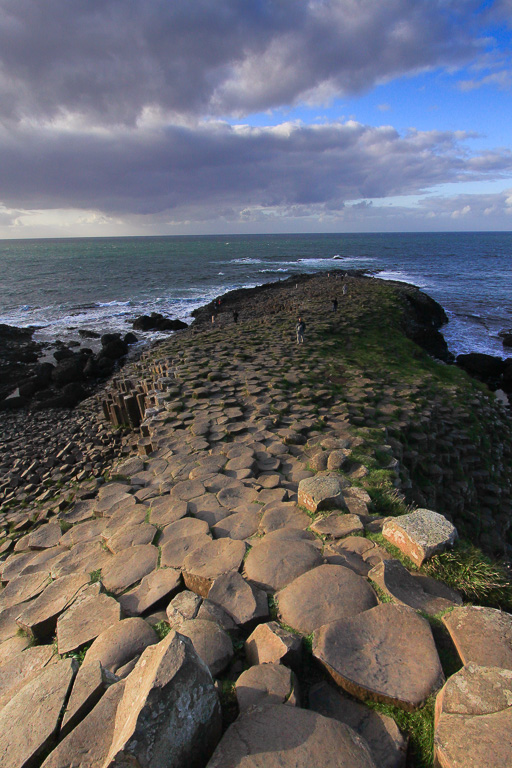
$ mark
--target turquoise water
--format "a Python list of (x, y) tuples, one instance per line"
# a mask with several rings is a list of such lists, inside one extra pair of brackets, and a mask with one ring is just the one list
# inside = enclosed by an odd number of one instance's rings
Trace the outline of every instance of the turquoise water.
[(153, 311), (187, 320), (192, 310), (228, 290), (253, 286), (303, 272), (329, 271), (334, 268), (371, 270), (376, 276), (415, 283), (443, 305), (451, 320), (443, 330), (453, 352), (481, 351), (504, 355), (498, 331), (512, 326), (512, 233), (430, 233), (396, 234), (373, 234), (280, 235), (120, 238), (106, 238), (0, 241), (0, 322), (18, 326), (37, 325), (41, 327), (35, 338), (42, 340), (76, 337), (77, 329), (84, 328), (100, 331), (129, 329), (132, 317)]

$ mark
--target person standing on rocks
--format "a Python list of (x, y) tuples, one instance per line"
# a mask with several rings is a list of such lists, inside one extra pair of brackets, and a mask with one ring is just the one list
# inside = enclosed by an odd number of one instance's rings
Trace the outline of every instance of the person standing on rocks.
[(302, 318), (300, 317), (299, 316), (296, 328), (297, 339), (297, 343), (304, 343), (304, 334), (306, 329), (306, 325)]
[(233, 322), (236, 323), (238, 322), (239, 312), (235, 309), (233, 312)]
[(332, 310), (333, 312), (337, 312), (338, 306), (338, 301), (336, 297), (335, 296), (332, 300)]

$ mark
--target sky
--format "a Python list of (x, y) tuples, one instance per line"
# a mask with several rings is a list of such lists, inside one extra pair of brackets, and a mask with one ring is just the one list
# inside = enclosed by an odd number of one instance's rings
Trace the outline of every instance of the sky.
[(512, 0), (140, 0), (0, 0), (0, 238), (181, 234), (512, 230)]

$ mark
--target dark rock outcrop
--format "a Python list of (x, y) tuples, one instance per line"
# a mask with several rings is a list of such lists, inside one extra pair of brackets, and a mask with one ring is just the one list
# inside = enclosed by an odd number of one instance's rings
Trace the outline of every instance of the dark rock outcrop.
[(159, 313), (154, 312), (149, 315), (144, 315), (140, 316), (133, 321), (132, 326), (135, 330), (148, 331), (174, 331), (183, 329), (187, 327), (187, 324), (177, 319), (174, 320), (166, 317)]

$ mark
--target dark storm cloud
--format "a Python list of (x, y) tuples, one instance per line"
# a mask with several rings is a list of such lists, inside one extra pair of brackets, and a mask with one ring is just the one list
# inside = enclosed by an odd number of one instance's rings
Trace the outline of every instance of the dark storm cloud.
[(0, 155), (3, 159), (1, 201), (10, 208), (79, 208), (99, 210), (111, 215), (172, 213), (200, 220), (218, 215), (236, 217), (247, 208), (335, 212), (350, 200), (417, 193), (440, 183), (468, 180), (495, 179), (512, 171), (511, 152), (471, 154), (463, 134), (444, 132), (412, 132), (403, 138), (391, 127), (374, 128), (353, 122), (312, 127), (288, 123), (274, 128), (233, 127), (223, 123), (208, 123), (196, 128), (178, 127), (148, 130), (120, 130), (110, 133), (77, 133), (25, 128), (16, 134), (0, 132)]
[(134, 123), (147, 106), (182, 115), (239, 114), (295, 103), (301, 99), (360, 92), (383, 80), (424, 68), (457, 64), (474, 55), (478, 47), (473, 11), (480, 5), (474, 0), (311, 0), (64, 0), (0, 0), (0, 120), (53, 118), (66, 113), (82, 114), (93, 124)]

